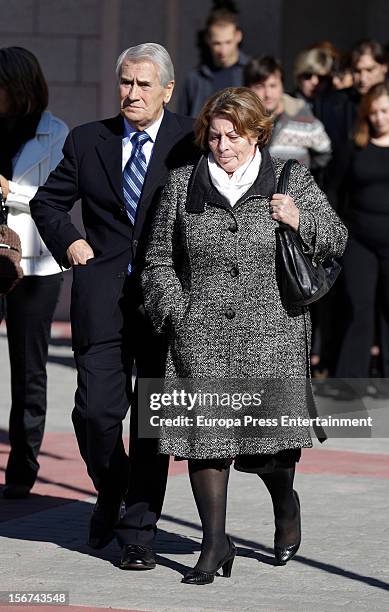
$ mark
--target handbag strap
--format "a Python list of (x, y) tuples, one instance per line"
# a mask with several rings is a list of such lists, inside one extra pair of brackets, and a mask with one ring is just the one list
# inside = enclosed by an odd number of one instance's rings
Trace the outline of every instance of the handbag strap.
[(295, 163), (300, 163), (295, 159), (288, 159), (282, 168), (277, 184), (277, 189), (276, 193), (287, 194), (289, 184), (289, 180), (292, 167)]
[[(288, 159), (283, 166), (277, 183), (276, 192), (282, 194), (287, 194), (289, 185), (289, 180), (292, 167), (295, 163), (300, 163), (295, 159)], [(287, 230), (292, 229), (288, 225), (280, 221), (278, 226), (281, 230)]]

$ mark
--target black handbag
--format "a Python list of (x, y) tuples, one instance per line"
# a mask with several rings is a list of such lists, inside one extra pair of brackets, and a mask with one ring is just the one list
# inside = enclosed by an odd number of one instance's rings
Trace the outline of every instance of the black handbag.
[[(280, 222), (276, 230), (276, 268), (277, 282), (282, 302), (285, 308), (291, 308), (307, 306), (321, 299), (330, 289), (334, 283), (341, 269), (339, 262), (334, 257), (329, 257), (321, 263), (315, 262), (308, 254), (301, 238), (290, 226)], [(283, 167), (277, 185), (277, 193), (287, 194), (289, 179), (292, 165), (299, 162), (290, 158)]]

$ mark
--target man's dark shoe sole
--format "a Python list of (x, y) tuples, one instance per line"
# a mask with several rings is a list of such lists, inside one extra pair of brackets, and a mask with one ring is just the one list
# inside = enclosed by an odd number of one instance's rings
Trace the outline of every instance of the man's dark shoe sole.
[(140, 563), (136, 563), (124, 564), (120, 563), (119, 567), (122, 571), (123, 570), (141, 571), (154, 569), (156, 566), (156, 564), (144, 565), (146, 564)]

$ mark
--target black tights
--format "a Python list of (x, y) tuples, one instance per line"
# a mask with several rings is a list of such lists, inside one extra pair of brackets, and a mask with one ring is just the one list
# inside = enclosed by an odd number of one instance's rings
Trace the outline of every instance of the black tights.
[[(188, 465), (190, 480), (203, 531), (203, 538), (200, 556), (195, 568), (212, 571), (228, 552), (229, 545), (227, 539), (225, 530), (228, 480), (229, 480), (229, 468), (217, 462), (201, 460), (189, 460)], [(298, 512), (297, 502), (293, 492), (293, 486), (295, 467), (277, 469), (273, 472), (266, 474), (259, 474), (272, 497), (276, 529), (275, 536), (279, 545), (286, 545), (295, 543), (299, 537), (297, 516)]]
[(272, 500), (276, 527), (275, 536), (279, 545), (287, 545), (295, 543), (299, 538), (299, 522), (296, 520), (298, 515), (298, 505), (293, 490), (295, 467), (285, 468), (277, 469), (270, 473), (264, 473), (259, 475), (270, 493)]
[(203, 531), (203, 537), (200, 556), (195, 568), (203, 570), (213, 570), (228, 552), (229, 546), (225, 533), (227, 489), (229, 474), (229, 467), (219, 467), (217, 463), (203, 460), (189, 460), (188, 465), (190, 480)]

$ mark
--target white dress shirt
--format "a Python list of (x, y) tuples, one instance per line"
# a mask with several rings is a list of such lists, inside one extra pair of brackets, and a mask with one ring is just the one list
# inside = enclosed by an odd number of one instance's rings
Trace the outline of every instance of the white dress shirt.
[(258, 175), (261, 162), (261, 154), (257, 146), (256, 148), (255, 155), (235, 171), (231, 176), (218, 165), (213, 157), (212, 153), (208, 153), (208, 166), (211, 180), (214, 186), (229, 202), (232, 207), (245, 194), (255, 181)]
[[(124, 117), (124, 136), (122, 140), (122, 172), (124, 169), (126, 164), (131, 156), (133, 148), (132, 137), (137, 131)], [(144, 143), (142, 149), (145, 156), (147, 166), (149, 164), (157, 135), (165, 113), (163, 111), (160, 118), (143, 131), (149, 135), (149, 140)]]

